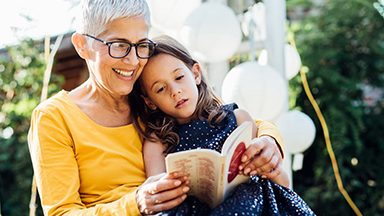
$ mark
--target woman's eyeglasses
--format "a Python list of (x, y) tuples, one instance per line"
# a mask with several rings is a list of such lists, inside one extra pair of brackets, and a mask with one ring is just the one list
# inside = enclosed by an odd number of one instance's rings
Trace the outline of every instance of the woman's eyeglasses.
[(107, 45), (108, 47), (108, 51), (109, 55), (113, 58), (117, 58), (118, 59), (123, 58), (128, 55), (133, 45), (133, 47), (135, 47), (137, 57), (143, 59), (147, 59), (152, 56), (153, 53), (157, 44), (149, 40), (144, 42), (136, 43), (138, 44), (133, 44), (126, 42), (121, 41), (107, 42), (93, 36), (87, 34), (83, 34), (83, 35), (91, 38), (101, 42)]

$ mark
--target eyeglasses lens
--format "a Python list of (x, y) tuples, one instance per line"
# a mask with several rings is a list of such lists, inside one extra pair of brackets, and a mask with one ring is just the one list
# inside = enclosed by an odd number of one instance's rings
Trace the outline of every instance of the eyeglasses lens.
[[(131, 49), (131, 45), (127, 43), (118, 42), (114, 42), (110, 44), (110, 55), (114, 57), (119, 58), (125, 56)], [(153, 54), (155, 46), (153, 43), (147, 42), (141, 42), (143, 43), (138, 43), (136, 46), (136, 54), (141, 58), (147, 58), (151, 56)]]

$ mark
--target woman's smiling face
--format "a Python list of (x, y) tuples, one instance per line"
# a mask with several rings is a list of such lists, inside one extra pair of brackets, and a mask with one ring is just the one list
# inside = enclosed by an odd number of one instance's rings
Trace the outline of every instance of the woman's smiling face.
[[(120, 59), (112, 58), (108, 52), (108, 46), (99, 41), (95, 40), (94, 41), (88, 40), (90, 45), (89, 50), (90, 48), (88, 63), (91, 78), (98, 88), (104, 91), (106, 91), (113, 95), (127, 95), (132, 91), (134, 83), (139, 77), (144, 67), (148, 60), (139, 58), (136, 55), (136, 48), (132, 47), (129, 53), (126, 57)], [(107, 31), (95, 37), (97, 37), (106, 42), (121, 41), (132, 43), (136, 43), (148, 41), (148, 35), (149, 25), (141, 18), (127, 18), (123, 19), (117, 19), (111, 22)]]

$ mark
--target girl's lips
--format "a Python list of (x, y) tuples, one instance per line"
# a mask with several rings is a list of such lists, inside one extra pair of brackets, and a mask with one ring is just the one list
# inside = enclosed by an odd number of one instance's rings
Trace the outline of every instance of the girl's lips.
[(189, 99), (184, 99), (180, 100), (177, 104), (175, 108), (180, 108), (184, 106), (188, 100)]
[(129, 77), (133, 75), (134, 70), (133, 70), (129, 72), (117, 69), (113, 69), (113, 71), (125, 77)]

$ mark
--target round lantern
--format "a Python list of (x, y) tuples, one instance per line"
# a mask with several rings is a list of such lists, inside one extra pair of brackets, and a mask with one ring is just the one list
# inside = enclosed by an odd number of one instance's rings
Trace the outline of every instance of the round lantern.
[[(286, 78), (289, 80), (295, 76), (299, 71), (301, 66), (301, 59), (299, 54), (290, 44), (286, 44), (284, 48), (285, 48), (285, 70)], [(260, 55), (258, 59), (258, 63), (261, 65), (267, 65), (268, 63), (268, 57), (267, 50), (263, 49), (260, 54)]]
[(189, 14), (195, 9), (199, 7), (201, 3), (201, 0), (190, 0), (186, 1), (176, 0), (147, 0), (149, 6), (151, 11), (151, 21), (153, 26), (164, 31), (165, 32), (175, 30), (179, 31), (184, 23)]
[(224, 4), (209, 2), (203, 3), (188, 16), (180, 32), (182, 42), (189, 50), (194, 57), (206, 62), (218, 62), (227, 60), (236, 53), (240, 45), (242, 37), (240, 25), (233, 10)]
[[(243, 21), (241, 25), (244, 35), (249, 36), (250, 31), (250, 27), (254, 29), (254, 36), (253, 40), (258, 41), (264, 41), (266, 38), (266, 31), (265, 10), (265, 6), (262, 2), (258, 2), (260, 3), (255, 4), (251, 9), (244, 14)], [(251, 26), (251, 20), (253, 20), (255, 26)]]
[(269, 66), (262, 66), (255, 62), (245, 62), (233, 68), (227, 75), (224, 80), (222, 87), (222, 97), (225, 103), (236, 102), (240, 108), (247, 110), (251, 115), (254, 118), (266, 120), (271, 120), (278, 116), (278, 114), (282, 112), (287, 101), (288, 96), (286, 83), (280, 74), (276, 70)]
[(310, 117), (304, 113), (296, 110), (292, 110), (285, 113), (278, 118), (275, 122), (279, 129), (283, 137), (284, 141), (284, 149), (288, 152), (292, 153), (292, 154), (304, 152), (313, 142), (315, 138), (316, 133), (316, 129), (314, 124)]

